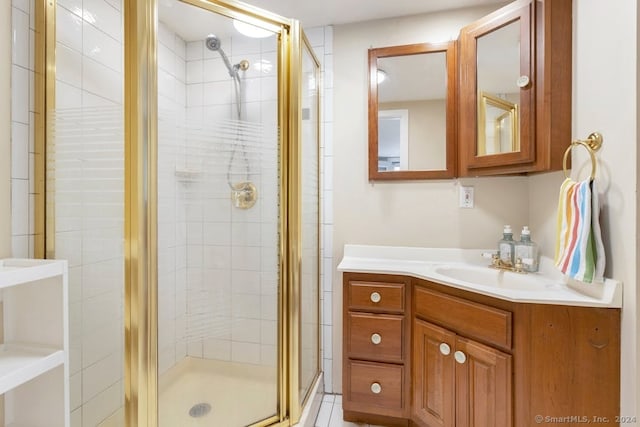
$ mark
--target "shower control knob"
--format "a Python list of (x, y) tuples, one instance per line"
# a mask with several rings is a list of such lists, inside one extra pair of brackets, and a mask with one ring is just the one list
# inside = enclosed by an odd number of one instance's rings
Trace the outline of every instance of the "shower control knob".
[(530, 79), (528, 76), (524, 75), (523, 75), (519, 77), (518, 78), (516, 82), (518, 87), (523, 88), (527, 87), (529, 85)]
[(382, 388), (380, 384), (377, 382), (375, 382), (371, 384), (371, 392), (375, 394), (379, 394), (382, 392)]
[(370, 300), (374, 303), (377, 303), (381, 301), (381, 295), (377, 292), (372, 292), (370, 296)]
[(380, 334), (376, 333), (375, 333), (371, 335), (371, 342), (375, 345), (376, 345), (380, 344), (382, 339)]

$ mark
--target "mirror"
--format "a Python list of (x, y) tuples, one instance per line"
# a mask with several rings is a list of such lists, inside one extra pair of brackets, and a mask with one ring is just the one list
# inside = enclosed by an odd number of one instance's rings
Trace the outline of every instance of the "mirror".
[(534, 75), (532, 40), (532, 2), (524, 0), (512, 3), (462, 29), (460, 36), (461, 49), (460, 112), (460, 140), (462, 145), (460, 153), (460, 170), (467, 171), (478, 169), (530, 163), (535, 160), (535, 147), (533, 142), (535, 118)]
[(443, 43), (428, 43), (369, 49), (369, 180), (436, 179), (455, 177), (455, 94), (456, 66), (455, 41)]
[(518, 104), (489, 93), (481, 92), (478, 113), (478, 156), (520, 151), (519, 127), (518, 112)]

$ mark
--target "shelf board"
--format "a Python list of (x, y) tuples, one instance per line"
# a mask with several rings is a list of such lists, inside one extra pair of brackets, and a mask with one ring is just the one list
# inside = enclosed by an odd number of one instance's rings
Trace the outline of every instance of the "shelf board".
[(65, 356), (63, 349), (40, 346), (36, 344), (11, 343), (0, 345), (0, 395), (56, 367), (64, 364)]
[(46, 260), (24, 259), (2, 259), (0, 262), (0, 288), (4, 288), (21, 284), (63, 275), (66, 270), (67, 261), (61, 260)]

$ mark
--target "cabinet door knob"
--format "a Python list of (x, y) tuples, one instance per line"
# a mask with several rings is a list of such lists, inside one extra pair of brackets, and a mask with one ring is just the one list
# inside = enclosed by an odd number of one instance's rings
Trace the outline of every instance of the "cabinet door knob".
[(454, 357), (457, 363), (458, 362), (460, 364), (464, 364), (466, 361), (466, 354), (461, 351), (457, 351), (454, 353)]
[(370, 300), (374, 303), (377, 303), (381, 301), (381, 295), (377, 292), (372, 292), (370, 296)]
[(449, 345), (445, 343), (441, 343), (439, 347), (441, 354), (446, 355), (444, 356), (449, 355), (451, 350)]
[(377, 382), (375, 382), (371, 384), (371, 389), (372, 393), (376, 394), (380, 394), (382, 390), (382, 389), (381, 385)]
[(380, 334), (376, 333), (375, 333), (371, 335), (371, 342), (375, 345), (376, 345), (380, 344), (382, 339)]

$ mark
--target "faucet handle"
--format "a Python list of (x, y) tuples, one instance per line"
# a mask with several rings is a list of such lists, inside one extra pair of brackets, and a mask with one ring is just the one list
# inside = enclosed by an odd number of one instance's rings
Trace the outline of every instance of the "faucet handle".
[(493, 258), (498, 256), (498, 254), (497, 253), (489, 252), (482, 252), (481, 255), (481, 257), (488, 259), (493, 259)]

